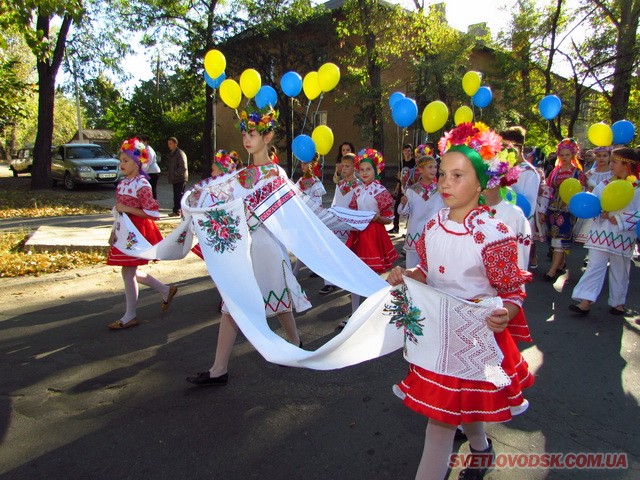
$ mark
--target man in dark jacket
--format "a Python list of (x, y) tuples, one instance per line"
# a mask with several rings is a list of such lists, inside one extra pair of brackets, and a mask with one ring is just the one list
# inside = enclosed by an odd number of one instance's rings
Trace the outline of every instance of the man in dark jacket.
[(178, 141), (175, 137), (171, 137), (167, 140), (167, 144), (170, 151), (167, 156), (168, 178), (169, 183), (173, 185), (173, 207), (172, 212), (169, 216), (173, 217), (181, 215), (181, 210), (180, 202), (185, 190), (186, 184), (188, 180), (188, 173), (187, 156), (178, 146)]

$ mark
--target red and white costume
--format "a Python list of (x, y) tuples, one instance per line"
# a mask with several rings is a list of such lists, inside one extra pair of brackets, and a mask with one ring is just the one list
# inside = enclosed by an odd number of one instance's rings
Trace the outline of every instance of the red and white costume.
[[(372, 222), (362, 231), (352, 231), (349, 236), (346, 245), (365, 263), (377, 273), (387, 272), (392, 266), (398, 255), (383, 224), (376, 222)], [(350, 209), (376, 212), (381, 216), (392, 220), (394, 216), (393, 209), (394, 200), (390, 193), (377, 179), (368, 184), (362, 184), (355, 187), (353, 195), (349, 205)]]
[[(426, 284), (461, 298), (475, 300), (498, 296), (506, 302), (521, 306), (525, 296), (522, 285), (531, 279), (531, 274), (518, 267), (516, 241), (509, 229), (504, 223), (492, 217), (485, 206), (470, 212), (462, 224), (449, 220), (449, 209), (445, 208), (427, 222), (423, 236), (418, 244), (418, 252), (421, 258), (420, 268), (426, 276)], [(404, 398), (404, 403), (410, 408), (428, 417), (453, 425), (481, 421), (500, 422), (509, 420), (513, 415), (525, 411), (527, 403), (522, 394), (522, 390), (532, 385), (534, 380), (509, 331), (494, 334), (497, 343), (504, 356), (501, 366), (512, 382), (505, 387), (498, 387), (487, 381), (469, 380), (436, 373), (417, 366), (408, 359), (411, 364), (408, 376), (397, 386)], [(433, 347), (429, 345), (423, 345), (424, 350)]]
[(316, 204), (321, 205), (322, 203), (322, 198), (326, 191), (322, 183), (318, 177), (314, 176), (308, 177), (304, 177), (299, 178), (295, 185), (300, 189), (300, 191), (309, 196)]
[[(158, 202), (153, 197), (150, 183), (143, 177), (139, 175), (132, 179), (126, 178), (119, 183), (116, 189), (116, 202), (128, 206), (141, 209), (148, 215), (155, 219), (159, 218), (159, 209)], [(131, 221), (148, 242), (154, 245), (161, 241), (163, 237), (156, 225), (154, 220), (147, 218), (143, 218), (136, 215), (128, 215)], [(123, 253), (113, 245), (108, 251), (107, 265), (124, 266), (135, 266), (148, 264), (148, 260), (127, 255)], [(115, 234), (117, 237), (118, 233), (116, 230)]]
[[(362, 185), (362, 181), (354, 176), (354, 180), (348, 181), (343, 179), (337, 182), (333, 200), (331, 206), (336, 207), (349, 208), (349, 206), (354, 194), (354, 190), (357, 186)], [(334, 232), (339, 239), (344, 243), (347, 241), (350, 231), (346, 230), (334, 230)]]

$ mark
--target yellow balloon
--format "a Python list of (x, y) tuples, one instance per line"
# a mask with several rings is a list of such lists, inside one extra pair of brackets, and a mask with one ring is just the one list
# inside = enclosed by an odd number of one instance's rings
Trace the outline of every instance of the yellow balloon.
[(218, 50), (213, 49), (208, 51), (205, 56), (204, 61), (204, 67), (208, 75), (213, 79), (217, 78), (225, 71), (226, 65), (226, 59), (224, 55)]
[(611, 212), (621, 210), (625, 208), (633, 199), (635, 191), (633, 185), (626, 180), (614, 180), (607, 185), (603, 190), (601, 198), (602, 211)]
[(561, 199), (565, 204), (569, 204), (570, 199), (576, 194), (583, 190), (582, 186), (578, 179), (574, 178), (568, 178), (563, 181), (560, 185), (559, 190), (559, 194)]
[(630, 175), (625, 179), (629, 182), (634, 183), (637, 181), (637, 177), (634, 175)]
[(473, 71), (469, 71), (465, 73), (462, 79), (462, 85), (463, 89), (468, 96), (473, 96), (478, 90), (481, 85), (481, 76), (479, 72)]
[(240, 77), (240, 86), (242, 91), (247, 98), (253, 98), (257, 94), (261, 87), (261, 77), (259, 73), (254, 69), (247, 69), (243, 71)]
[(232, 79), (225, 79), (221, 84), (219, 90), (220, 96), (225, 104), (231, 108), (236, 108), (239, 106), (242, 96), (240, 85), (236, 81)]
[(306, 74), (303, 80), (303, 90), (307, 98), (311, 101), (318, 97), (322, 92), (320, 86), (318, 82), (318, 72), (313, 71)]
[(460, 106), (456, 111), (454, 115), (454, 121), (456, 126), (462, 123), (468, 123), (473, 121), (473, 112), (471, 108), (467, 106)]
[(338, 85), (340, 78), (340, 70), (338, 66), (332, 63), (325, 63), (319, 68), (318, 73), (318, 83), (322, 91), (326, 93), (330, 91)]
[(610, 146), (613, 141), (613, 132), (610, 127), (610, 126), (602, 122), (591, 125), (588, 130), (588, 138), (591, 143), (596, 146)]
[(433, 101), (426, 106), (422, 115), (422, 124), (424, 129), (427, 133), (431, 133), (435, 132), (443, 127), (448, 119), (449, 111), (447, 105), (441, 101)]
[(321, 155), (325, 155), (330, 152), (334, 142), (334, 136), (331, 129), (325, 125), (318, 125), (313, 131), (311, 136), (316, 146), (316, 151)]

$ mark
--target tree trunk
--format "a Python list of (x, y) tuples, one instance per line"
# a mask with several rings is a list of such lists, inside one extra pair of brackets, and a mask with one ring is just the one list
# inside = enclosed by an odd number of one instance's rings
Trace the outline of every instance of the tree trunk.
[(638, 52), (636, 41), (636, 34), (639, 22), (638, 18), (640, 9), (634, 7), (635, 2), (621, 2), (624, 8), (621, 8), (621, 16), (618, 29), (618, 36), (616, 44), (616, 55), (613, 79), (613, 87), (611, 97), (611, 121), (614, 122), (625, 118), (628, 110), (628, 105), (631, 89), (631, 82), (632, 76), (635, 70), (634, 65)]
[[(72, 19), (71, 15), (65, 15), (60, 26), (55, 48), (50, 57), (38, 59), (37, 66), (39, 83), (38, 128), (34, 149), (34, 156), (32, 170), (31, 189), (38, 189), (51, 188), (51, 153), (54, 115), (55, 81), (65, 50), (67, 37)], [(38, 15), (36, 23), (37, 32), (44, 39), (50, 40), (49, 36), (50, 18), (45, 15)]]
[(40, 189), (51, 188), (51, 156), (53, 129), (55, 90), (55, 74), (52, 74), (51, 69), (45, 62), (38, 62), (39, 87), (38, 98), (38, 128), (34, 147), (32, 168), (31, 189)]

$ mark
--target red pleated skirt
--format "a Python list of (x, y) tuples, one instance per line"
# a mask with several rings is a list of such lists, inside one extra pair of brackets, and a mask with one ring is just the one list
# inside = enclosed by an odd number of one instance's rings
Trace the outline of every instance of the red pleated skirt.
[[(163, 238), (161, 233), (153, 220), (146, 218), (139, 217), (131, 214), (129, 217), (138, 230), (148, 242), (154, 245), (160, 242)], [(124, 266), (133, 266), (146, 265), (149, 261), (145, 259), (130, 256), (122, 252), (114, 246), (111, 246), (108, 253), (107, 265)]]
[(507, 329), (511, 335), (514, 341), (519, 342), (532, 342), (530, 332), (523, 309), (520, 309), (518, 313), (509, 322)]
[(504, 355), (502, 367), (511, 380), (510, 386), (497, 387), (490, 382), (467, 380), (435, 373), (411, 364), (407, 377), (396, 386), (405, 396), (403, 403), (416, 412), (436, 420), (453, 425), (480, 421), (489, 422), (503, 422), (512, 419), (512, 409), (517, 412), (525, 403), (522, 390), (531, 386), (535, 380), (510, 334), (506, 330), (495, 334), (497, 343)]
[(384, 225), (376, 222), (372, 222), (362, 231), (352, 231), (345, 245), (352, 250), (359, 258), (377, 273), (383, 273), (391, 269), (398, 256)]

